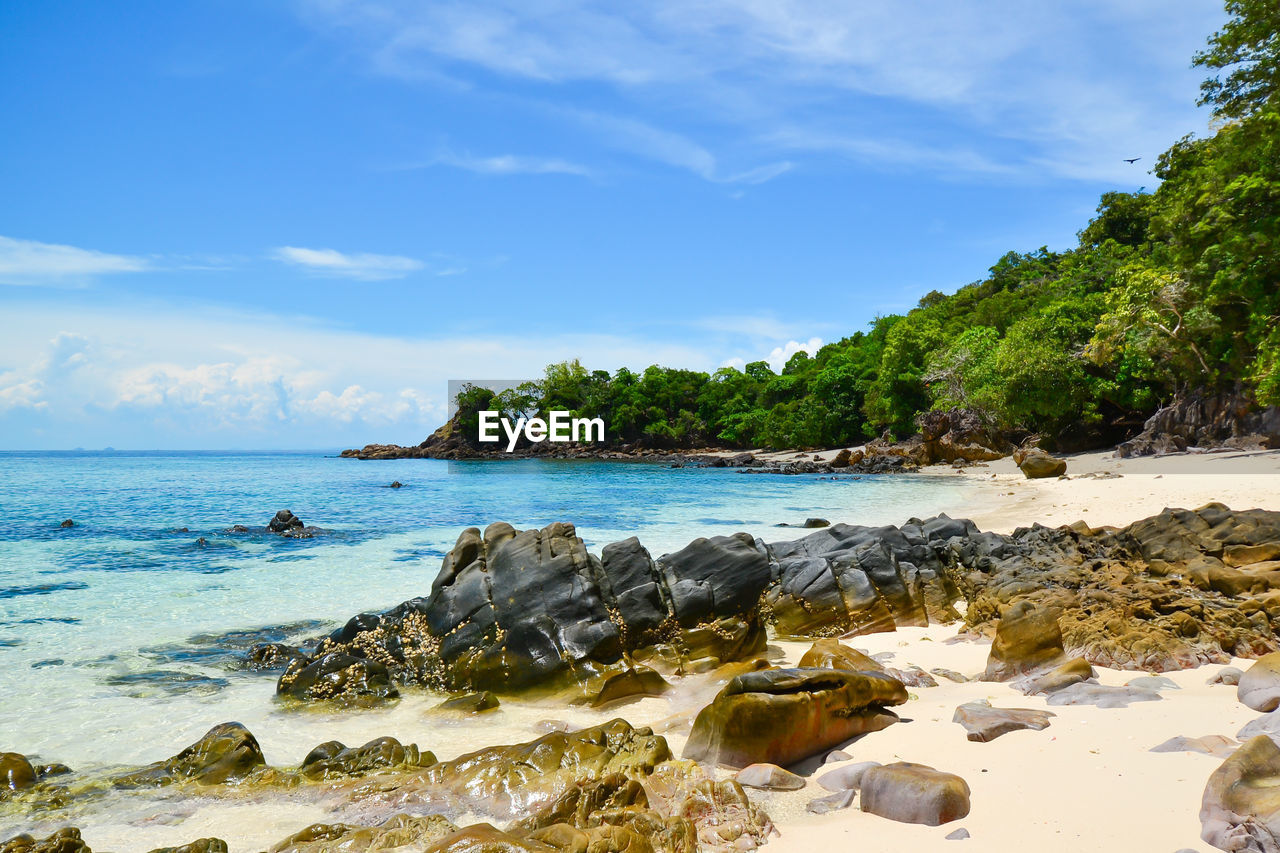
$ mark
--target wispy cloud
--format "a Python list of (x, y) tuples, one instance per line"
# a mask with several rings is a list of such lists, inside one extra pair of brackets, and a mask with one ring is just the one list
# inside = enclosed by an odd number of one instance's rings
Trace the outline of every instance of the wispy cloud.
[[(464, 78), (469, 86), (519, 99), (563, 101), (570, 86), (592, 85), (594, 120), (571, 115), (617, 147), (715, 180), (755, 171), (749, 167), (723, 168), (721, 162), (775, 161), (780, 152), (808, 152), (812, 155), (989, 177), (1013, 174), (1093, 180), (1127, 177), (1117, 158), (1157, 151), (1186, 132), (1204, 129), (1205, 117), (1194, 109), (1197, 77), (1187, 60), (1224, 18), (1220, 0), (1187, 0), (1170, 16), (1165, 0), (1026, 3), (1013, 0), (958, 0), (952, 3), (906, 4), (891, 0), (848, 3), (835, 0), (710, 0), (607, 4), (590, 0), (487, 0), (428, 3), (405, 0), (310, 0), (303, 5), (309, 20), (335, 37), (358, 44), (381, 72), (417, 79)], [(1010, 141), (1022, 146), (1018, 156), (1007, 155)]]
[(273, 250), (272, 255), (276, 260), (302, 268), (314, 274), (369, 281), (401, 278), (426, 267), (422, 261), (405, 256), (364, 253), (345, 253), (332, 249), (318, 249), (284, 246)]
[(551, 175), (558, 174), (588, 177), (593, 173), (586, 166), (559, 158), (508, 154), (488, 156), (477, 156), (467, 153), (443, 152), (421, 166), (447, 166), (486, 175)]
[(36, 286), (43, 285), (79, 285), (103, 275), (144, 271), (151, 268), (149, 261), (141, 257), (113, 254), (66, 245), (41, 242), (0, 236), (0, 284)]

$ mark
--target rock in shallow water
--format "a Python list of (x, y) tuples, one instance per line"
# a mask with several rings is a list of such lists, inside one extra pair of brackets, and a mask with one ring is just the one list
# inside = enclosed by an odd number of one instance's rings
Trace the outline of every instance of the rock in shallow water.
[(885, 728), (899, 719), (887, 707), (908, 701), (905, 686), (884, 674), (820, 669), (776, 669), (738, 675), (698, 714), (684, 751), (685, 758), (742, 768), (753, 763), (792, 764), (859, 735)]
[(138, 771), (117, 777), (113, 780), (114, 786), (124, 788), (162, 786), (188, 779), (204, 786), (242, 779), (266, 763), (258, 743), (252, 734), (240, 723), (230, 722), (215, 726), (200, 739), (171, 758), (153, 764)]

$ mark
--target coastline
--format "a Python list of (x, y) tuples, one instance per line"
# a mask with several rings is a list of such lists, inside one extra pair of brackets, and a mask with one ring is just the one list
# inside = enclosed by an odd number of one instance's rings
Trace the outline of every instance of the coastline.
[[(1198, 809), (1206, 780), (1223, 759), (1194, 752), (1152, 753), (1149, 749), (1173, 737), (1231, 736), (1257, 715), (1236, 700), (1234, 688), (1205, 682), (1229, 664), (1247, 669), (1251, 661), (1237, 659), (1163, 674), (1178, 686), (1161, 691), (1162, 699), (1109, 710), (1090, 706), (1050, 706), (1045, 696), (1026, 696), (1001, 683), (936, 679), (936, 686), (909, 688), (914, 698), (899, 710), (911, 721), (867, 736), (846, 749), (856, 761), (914, 761), (959, 774), (972, 788), (973, 812), (963, 820), (934, 827), (897, 823), (850, 808), (821, 815), (806, 812), (806, 804), (828, 793), (816, 780), (826, 770), (819, 755), (792, 768), (807, 779), (804, 789), (792, 793), (751, 792), (779, 830), (766, 849), (790, 851), (851, 842), (891, 849), (952, 850), (946, 835), (963, 826), (973, 837), (975, 849), (1014, 850), (1033, 842), (1044, 850), (1200, 849)], [(1250, 508), (1280, 509), (1280, 451), (1237, 451), (1121, 459), (1108, 452), (1069, 455), (1066, 478), (1026, 479), (1009, 458), (965, 467), (927, 466), (914, 473), (915, 482), (962, 485), (963, 498), (922, 499), (916, 517), (940, 513), (973, 520), (980, 529), (1004, 533), (1034, 524), (1124, 525), (1169, 507), (1194, 508), (1217, 500), (1238, 511)], [(620, 716), (635, 725), (653, 725), (679, 756), (694, 716), (727, 681), (719, 674), (680, 678), (672, 694), (601, 711), (543, 701), (508, 699), (492, 717), (450, 717), (433, 710), (444, 695), (430, 692), (406, 693), (398, 704), (381, 710), (312, 712), (307, 734), (274, 732), (271, 723), (291, 716), (277, 710), (263, 716), (254, 731), (273, 764), (292, 765), (315, 741), (336, 737), (352, 745), (386, 734), (433, 749), (445, 760), (484, 744), (517, 743), (537, 736), (542, 720), (557, 719), (579, 728)], [(197, 834), (224, 835), (237, 826), (231, 850), (259, 849), (308, 823), (334, 820), (333, 800), (303, 797), (283, 808), (280, 796), (251, 791), (235, 796), (191, 797), (171, 791), (159, 803), (122, 802), (113, 822), (85, 819), (85, 839), (96, 849), (138, 849), (188, 841)], [(982, 671), (991, 646), (989, 638), (957, 636), (962, 622), (855, 636), (844, 644), (888, 659), (889, 666), (953, 669), (969, 677)], [(1045, 732), (1013, 732), (991, 743), (970, 743), (950, 715), (959, 704), (981, 699), (998, 707), (1049, 710), (1056, 715)], [(770, 663), (794, 665), (810, 644), (770, 637)], [(1144, 673), (1097, 668), (1101, 684), (1120, 686)], [(156, 741), (154, 759), (173, 754), (183, 742)], [(215, 704), (196, 726), (202, 730), (222, 720)], [(805, 532), (779, 529), (776, 540), (796, 539)], [(180, 799), (179, 815), (162, 819), (158, 810), (173, 810)], [(46, 755), (43, 759), (76, 761), (75, 755)], [(1155, 814), (1172, 815), (1157, 825), (1145, 818)], [(860, 518), (832, 518), (831, 522), (859, 524)], [(272, 702), (264, 683), (261, 701)], [(492, 820), (480, 813), (468, 821)]]

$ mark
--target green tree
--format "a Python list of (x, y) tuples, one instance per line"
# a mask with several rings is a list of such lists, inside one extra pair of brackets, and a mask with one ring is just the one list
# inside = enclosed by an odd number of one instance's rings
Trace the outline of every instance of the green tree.
[(1200, 105), (1212, 105), (1216, 116), (1228, 119), (1244, 119), (1269, 104), (1274, 107), (1280, 90), (1280, 5), (1273, 0), (1226, 0), (1225, 9), (1232, 17), (1223, 28), (1210, 37), (1207, 49), (1196, 54), (1192, 62), (1198, 66), (1221, 72), (1201, 83)]

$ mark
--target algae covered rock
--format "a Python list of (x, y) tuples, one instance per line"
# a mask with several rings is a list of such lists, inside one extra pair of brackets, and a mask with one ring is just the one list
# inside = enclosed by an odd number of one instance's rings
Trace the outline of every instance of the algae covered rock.
[(12, 752), (2, 752), (0, 756), (0, 798), (8, 791), (16, 791), (31, 787), (37, 782), (38, 776), (36, 770), (23, 754)]
[(79, 828), (67, 827), (56, 831), (43, 839), (37, 839), (29, 834), (21, 834), (0, 843), (0, 853), (91, 853), (91, 849), (83, 840)]
[(310, 659), (300, 656), (292, 659), (278, 682), (277, 694), (296, 699), (320, 700), (337, 699), (394, 699), (400, 694), (392, 682), (387, 666), (382, 662), (335, 651)]
[(359, 747), (347, 747), (339, 741), (329, 741), (311, 750), (304, 759), (299, 769), (303, 776), (313, 779), (325, 779), (357, 776), (388, 768), (429, 766), (437, 761), (432, 751), (421, 752), (415, 744), (404, 745), (392, 737), (379, 737)]
[(217, 838), (202, 838), (179, 846), (165, 847), (153, 849), (148, 853), (228, 853), (228, 845), (224, 840)]
[(229, 722), (214, 727), (200, 739), (169, 759), (155, 763), (135, 772), (116, 777), (112, 783), (121, 788), (160, 786), (188, 780), (204, 785), (218, 784), (243, 779), (266, 764), (260, 746), (252, 734), (241, 723)]
[(786, 766), (835, 746), (857, 735), (883, 729), (899, 719), (886, 708), (907, 701), (906, 687), (886, 675), (823, 669), (775, 669), (737, 675), (697, 717), (684, 751), (684, 758), (742, 768), (759, 762)]
[(904, 762), (869, 768), (862, 777), (860, 786), (862, 811), (900, 822), (936, 826), (968, 816), (970, 808), (970, 790), (968, 784), (959, 776), (937, 770), (929, 766)]
[(288, 837), (271, 848), (271, 853), (330, 853), (341, 850), (350, 852), (401, 849), (420, 849), (458, 831), (458, 827), (440, 815), (414, 816), (398, 814), (375, 826), (360, 826), (341, 823), (312, 825)]
[(821, 668), (836, 669), (857, 672), (885, 672), (886, 668), (876, 660), (857, 650), (844, 645), (831, 638), (824, 638), (817, 641), (802, 655), (797, 664), (799, 668)]

